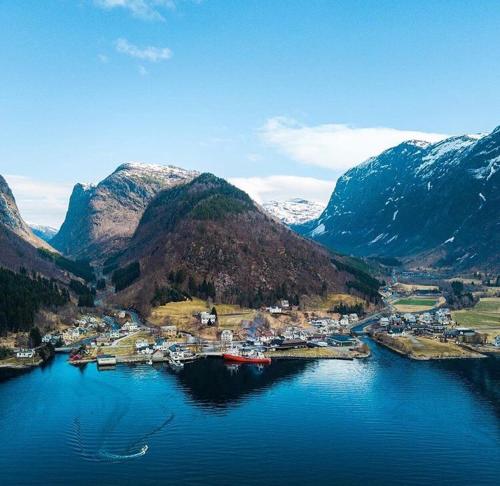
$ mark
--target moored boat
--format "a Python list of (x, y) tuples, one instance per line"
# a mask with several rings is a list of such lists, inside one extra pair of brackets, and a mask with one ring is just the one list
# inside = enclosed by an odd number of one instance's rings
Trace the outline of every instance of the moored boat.
[(271, 364), (271, 358), (265, 357), (263, 353), (255, 351), (252, 351), (240, 353), (237, 351), (231, 351), (223, 354), (223, 360), (239, 363), (267, 364)]

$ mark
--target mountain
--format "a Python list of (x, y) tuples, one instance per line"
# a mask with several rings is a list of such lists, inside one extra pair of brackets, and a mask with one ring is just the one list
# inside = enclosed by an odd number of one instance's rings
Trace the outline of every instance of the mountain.
[(126, 251), (107, 261), (108, 272), (114, 271), (112, 279), (119, 290), (117, 302), (146, 311), (152, 302), (156, 304), (178, 299), (184, 296), (211, 297), (217, 302), (236, 303), (253, 307), (274, 303), (279, 297), (295, 301), (302, 295), (319, 295), (326, 292), (349, 292), (377, 300), (378, 283), (363, 272), (351, 266), (351, 262), (298, 235), (271, 217), (254, 203), (247, 194), (225, 181), (210, 174), (202, 174), (190, 183), (160, 192), (146, 210)]
[(20, 215), (15, 199), (7, 183), (4, 178), (0, 175), (0, 267), (6, 268), (17, 272), (22, 266), (30, 271), (34, 271), (48, 277), (64, 279), (65, 275), (53, 262), (43, 258), (40, 251), (50, 251), (51, 247), (47, 243), (35, 236)]
[(483, 136), (457, 136), (432, 144), (420, 141), (409, 141), (392, 148), (348, 171), (339, 179), (327, 208), (315, 222), (302, 226), (301, 233), (332, 248), (354, 255), (378, 255), (410, 258), (415, 263), (465, 269), (500, 268), (500, 190), (500, 126), (491, 133)]
[(39, 225), (33, 224), (29, 224), (29, 226), (31, 230), (36, 236), (45, 241), (48, 242), (57, 234), (58, 230), (52, 227), (48, 226)]
[(148, 165), (137, 163), (127, 163), (120, 166), (109, 176), (95, 186), (79, 184), (74, 186), (65, 220), (61, 228), (51, 241), (52, 245), (66, 255), (78, 258), (96, 259), (123, 248), (128, 240), (133, 234), (147, 205), (159, 191), (185, 183), (193, 179), (198, 173), (171, 166)]
[(262, 205), (266, 211), (287, 225), (294, 225), (303, 224), (307, 222), (318, 218), (324, 209), (324, 204), (322, 204), (298, 198), (294, 198), (286, 201), (270, 201), (266, 202)]
[(12, 192), (5, 179), (0, 174), (0, 226), (9, 230), (22, 239), (36, 247), (48, 248), (49, 246), (41, 239), (34, 235), (34, 234), (29, 227), (24, 221), (21, 216)]

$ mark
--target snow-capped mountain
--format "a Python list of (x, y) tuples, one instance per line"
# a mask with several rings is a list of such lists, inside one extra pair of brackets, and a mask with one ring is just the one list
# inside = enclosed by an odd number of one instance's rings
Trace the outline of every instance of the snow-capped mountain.
[(119, 250), (133, 234), (145, 209), (154, 196), (161, 191), (191, 181), (199, 173), (172, 166), (152, 165), (134, 162), (121, 164), (112, 174), (96, 185), (76, 184), (73, 190), (65, 220), (59, 231), (51, 241), (51, 244), (62, 252), (76, 258), (93, 258), (104, 257), (107, 253)]
[(468, 268), (500, 265), (500, 187), (500, 126), (491, 133), (483, 136), (465, 135), (451, 138), (432, 144), (420, 141), (409, 141), (392, 148), (348, 171), (339, 179), (327, 208), (315, 222), (305, 226), (302, 232), (332, 248), (357, 255), (418, 256), (427, 263)]
[(39, 225), (30, 223), (28, 223), (30, 228), (34, 234), (43, 240), (47, 242), (48, 242), (56, 235), (58, 231), (57, 229), (50, 226)]
[(325, 205), (320, 203), (297, 198), (286, 200), (287, 201), (270, 201), (266, 202), (262, 205), (267, 212), (287, 225), (299, 225), (318, 218), (325, 208)]

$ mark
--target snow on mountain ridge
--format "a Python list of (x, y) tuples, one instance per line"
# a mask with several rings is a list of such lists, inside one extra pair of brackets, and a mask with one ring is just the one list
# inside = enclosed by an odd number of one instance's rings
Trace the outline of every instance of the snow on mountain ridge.
[(294, 224), (302, 224), (315, 219), (319, 217), (326, 205), (316, 202), (314, 202), (299, 198), (295, 198), (285, 201), (269, 201), (264, 203), (263, 206), (266, 211), (287, 225)]

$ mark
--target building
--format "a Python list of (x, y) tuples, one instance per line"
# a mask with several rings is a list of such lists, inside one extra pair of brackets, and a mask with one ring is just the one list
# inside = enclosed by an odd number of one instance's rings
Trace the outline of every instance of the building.
[(142, 339), (136, 341), (135, 346), (136, 350), (141, 350), (145, 349), (149, 347), (149, 345), (148, 341)]
[(97, 364), (100, 366), (112, 366), (116, 365), (116, 358), (114, 355), (106, 354), (102, 354), (97, 356)]
[(355, 340), (352, 336), (339, 334), (334, 334), (330, 336), (329, 336), (327, 341), (329, 345), (340, 347), (348, 346), (352, 346), (355, 345)]
[(290, 307), (289, 301), (287, 300), (281, 300), (281, 307), (284, 309), (289, 309)]
[(500, 347), (500, 335), (499, 335), (497, 336), (496, 336), (494, 340), (494, 344), (496, 347)]
[(208, 312), (201, 312), (199, 316), (202, 325), (213, 325), (216, 323), (217, 317), (215, 314), (212, 314)]
[(349, 321), (352, 322), (358, 322), (359, 319), (357, 313), (352, 313), (350, 314), (349, 315)]
[(161, 329), (163, 333), (163, 335), (167, 338), (175, 338), (177, 335), (177, 326), (173, 325), (168, 325), (170, 326), (162, 326)]
[(386, 317), (381, 317), (379, 321), (379, 325), (382, 327), (388, 327), (389, 325), (389, 319)]
[(272, 307), (268, 307), (267, 310), (270, 314), (281, 314), (282, 312), (282, 311), (281, 307), (277, 306), (270, 306)]
[(17, 358), (24, 359), (30, 359), (34, 357), (35, 355), (35, 350), (33, 349), (21, 349), (17, 351), (16, 356)]
[(226, 329), (222, 331), (220, 339), (221, 339), (221, 343), (224, 345), (231, 345), (231, 344), (233, 340), (233, 332), (230, 330)]

